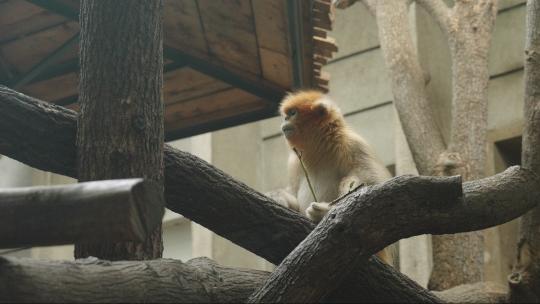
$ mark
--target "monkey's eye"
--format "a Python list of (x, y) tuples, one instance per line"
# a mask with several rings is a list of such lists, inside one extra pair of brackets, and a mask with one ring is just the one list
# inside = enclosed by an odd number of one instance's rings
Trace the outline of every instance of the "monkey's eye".
[(296, 115), (297, 114), (297, 110), (296, 108), (292, 108), (288, 110), (286, 114), (287, 114), (287, 118), (289, 118)]

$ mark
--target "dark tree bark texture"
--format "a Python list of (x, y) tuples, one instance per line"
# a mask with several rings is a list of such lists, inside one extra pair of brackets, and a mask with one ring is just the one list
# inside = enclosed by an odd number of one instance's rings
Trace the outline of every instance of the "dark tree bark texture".
[(158, 259), (146, 261), (124, 261), (112, 262), (91, 257), (74, 261), (58, 261), (8, 258), (0, 257), (0, 302), (5, 303), (21, 302), (50, 303), (177, 303), (242, 303), (263, 281), (268, 276), (267, 272), (254, 270), (223, 267), (206, 258), (193, 259), (185, 263), (177, 260), (165, 259)]
[(141, 179), (96, 181), (62, 186), (16, 188), (0, 189), (0, 248), (10, 248), (28, 246), (71, 244), (80, 241), (97, 241), (101, 240), (116, 241), (144, 241), (147, 235), (160, 226), (163, 214), (163, 203), (162, 186), (150, 181), (145, 182)]
[[(114, 1), (82, 1), (80, 11), (81, 38), (80, 53), (81, 72), (80, 77), (80, 96), (81, 112), (78, 123), (77, 134), (77, 167), (79, 181), (141, 177), (163, 184), (163, 137), (162, 70), (163, 63), (162, 34), (162, 0), (116, 0)], [(159, 227), (142, 243), (114, 243), (104, 242), (76, 244), (75, 253), (76, 258), (91, 256), (114, 260), (151, 259), (160, 257), (162, 252), (161, 227)]]

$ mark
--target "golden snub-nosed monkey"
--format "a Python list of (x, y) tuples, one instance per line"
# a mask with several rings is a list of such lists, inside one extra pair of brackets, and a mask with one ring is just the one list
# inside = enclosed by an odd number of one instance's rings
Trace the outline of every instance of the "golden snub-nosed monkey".
[[(363, 138), (350, 129), (346, 123), (340, 109), (325, 95), (317, 91), (301, 91), (287, 95), (281, 103), (280, 110), (283, 121), (281, 128), (292, 150), (289, 156), (288, 165), (289, 184), (287, 188), (266, 193), (271, 197), (284, 206), (298, 211), (318, 223), (332, 207), (329, 203), (360, 185), (370, 185), (382, 182), (390, 178), (390, 174), (383, 164), (376, 157), (372, 149)], [(316, 203), (299, 159), (299, 154), (304, 165), (318, 201)], [(391, 258), (387, 248), (377, 254), (382, 259), (389, 264)]]

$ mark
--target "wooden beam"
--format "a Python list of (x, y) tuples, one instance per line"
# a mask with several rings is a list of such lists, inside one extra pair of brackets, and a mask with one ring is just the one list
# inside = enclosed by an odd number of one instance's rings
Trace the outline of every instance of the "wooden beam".
[(11, 87), (17, 89), (30, 82), (42, 73), (46, 72), (51, 65), (64, 56), (66, 52), (70, 51), (74, 45), (78, 43), (79, 41), (80, 32), (79, 32), (65, 42), (45, 58), (35, 65), (26, 73), (17, 79), (12, 83)]
[(54, 0), (26, 0), (29, 2), (46, 10), (48, 10), (64, 17), (71, 20), (79, 21), (79, 12), (75, 10), (71, 7), (65, 4), (60, 1)]
[(140, 241), (161, 222), (163, 214), (163, 197), (155, 183), (138, 179), (125, 179), (90, 182), (68, 185), (44, 187), (13, 188), (0, 190), (0, 248), (10, 248), (22, 246), (39, 246), (68, 244), (84, 241)]
[(233, 72), (221, 66), (185, 53), (171, 47), (164, 46), (164, 56), (167, 58), (176, 62), (182, 62), (193, 69), (227, 83), (268, 101), (278, 104), (282, 99), (285, 94), (285, 89), (279, 87), (271, 84), (265, 81), (261, 78), (256, 80), (243, 76), (238, 73)]
[(251, 112), (243, 113), (220, 119), (209, 122), (199, 124), (189, 127), (173, 130), (166, 130), (165, 137), (165, 141), (169, 141), (183, 138), (230, 127), (272, 117), (277, 115), (277, 105), (272, 107), (266, 107), (262, 109), (253, 111)]
[(301, 9), (302, 5), (300, 1), (292, 0), (287, 0), (286, 6), (288, 23), (288, 29), (289, 37), (288, 37), (291, 56), (292, 68), (293, 89), (300, 89), (307, 83), (303, 73), (304, 67), (304, 49), (302, 41), (303, 41), (302, 14)]

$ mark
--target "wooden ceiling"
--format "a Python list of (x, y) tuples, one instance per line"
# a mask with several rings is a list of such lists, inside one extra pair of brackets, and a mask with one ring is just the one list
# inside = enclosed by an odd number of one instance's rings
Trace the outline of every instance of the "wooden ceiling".
[[(329, 76), (321, 74), (321, 68), (337, 49), (332, 39), (325, 35), (332, 25), (333, 9), (329, 0), (164, 0), (164, 94), (166, 139), (170, 140), (228, 127), (276, 115), (278, 103), (286, 92), (299, 87), (317, 88), (327, 90)], [(0, 0), (0, 83), (37, 98), (78, 110), (78, 50), (79, 28), (78, 22), (79, 0)]]

